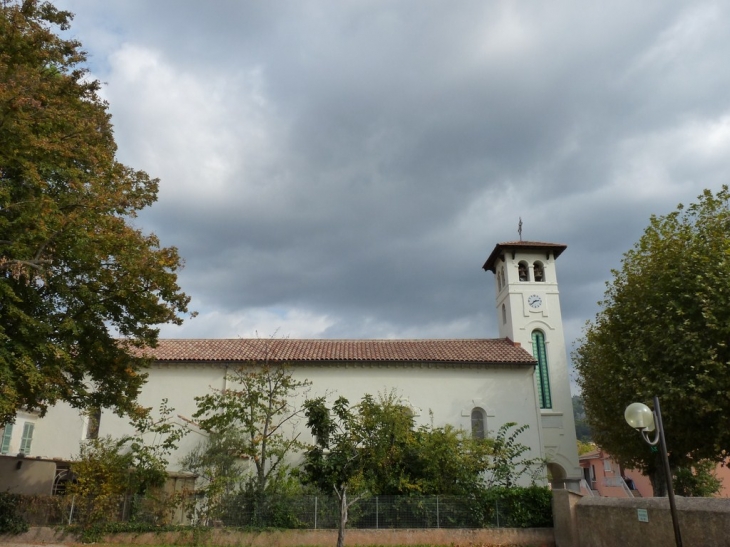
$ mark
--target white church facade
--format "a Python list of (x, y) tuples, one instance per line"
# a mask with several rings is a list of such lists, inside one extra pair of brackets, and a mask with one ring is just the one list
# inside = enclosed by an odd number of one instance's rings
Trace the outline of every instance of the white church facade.
[[(202, 433), (191, 424), (196, 408), (195, 397), (226, 387), (227, 375), (231, 368), (263, 361), (287, 363), (296, 379), (312, 382), (307, 396), (344, 396), (354, 404), (366, 395), (393, 391), (412, 407), (417, 424), (452, 425), (480, 434), (480, 430), (495, 432), (508, 421), (530, 426), (518, 439), (530, 448), (529, 456), (546, 458), (554, 486), (578, 490), (581, 473), (578, 460), (555, 263), (565, 245), (523, 241), (497, 244), (483, 267), (495, 274), (499, 338), (462, 340), (335, 340), (251, 339), (161, 340), (158, 347), (149, 351), (154, 360), (138, 403), (156, 409), (164, 397), (182, 425), (188, 425), (191, 430), (170, 459), (169, 471), (178, 471), (180, 459), (203, 440)], [(60, 403), (41, 420), (28, 413), (20, 414), (14, 425), (3, 429), (0, 462), (0, 489), (19, 489), (22, 467), (14, 465), (17, 458), (47, 462), (72, 459), (88, 434), (120, 436), (132, 432), (126, 420), (104, 410), (96, 428), (91, 428), (87, 415)], [(304, 428), (303, 422), (293, 427)]]

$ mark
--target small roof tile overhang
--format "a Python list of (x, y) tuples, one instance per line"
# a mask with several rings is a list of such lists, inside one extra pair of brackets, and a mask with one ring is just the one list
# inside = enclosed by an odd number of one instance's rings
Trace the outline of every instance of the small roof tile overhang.
[(567, 245), (554, 243), (527, 241), (515, 241), (509, 242), (498, 243), (484, 264), (482, 269), (495, 273), (497, 259), (506, 251), (513, 251), (518, 249), (523, 250), (533, 250), (546, 252), (547, 258), (551, 252), (556, 260), (567, 247)]
[(420, 362), (488, 365), (523, 365), (534, 366), (536, 362), (531, 354), (517, 344), (506, 338), (502, 339), (472, 339), (450, 340), (427, 339), (417, 340), (338, 340), (316, 339), (160, 339), (156, 348), (148, 348), (143, 351), (144, 355), (158, 362), (260, 362), (265, 361), (304, 364), (320, 362), (338, 362), (365, 363), (379, 362), (398, 363), (413, 363)]
[(586, 461), (596, 459), (601, 459), (602, 457), (601, 451), (602, 450), (598, 449), (597, 450), (589, 452), (579, 456), (579, 461)]

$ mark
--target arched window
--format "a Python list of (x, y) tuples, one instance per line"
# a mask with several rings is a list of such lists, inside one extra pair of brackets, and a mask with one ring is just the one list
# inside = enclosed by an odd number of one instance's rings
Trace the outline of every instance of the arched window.
[(544, 271), (544, 267), (542, 263), (537, 260), (533, 265), (533, 273), (535, 282), (545, 282)]
[(471, 413), (471, 422), (472, 438), (479, 439), (484, 439), (486, 435), (486, 423), (485, 412), (480, 408), (474, 408)]
[(539, 330), (534, 330), (532, 334), (533, 355), (538, 362), (536, 373), (539, 403), (541, 408), (546, 409), (552, 408), (546, 348), (545, 341), (545, 336), (543, 332)]
[(503, 324), (506, 324), (507, 322), (507, 317), (506, 308), (505, 304), (502, 304), (502, 318)]
[(529, 281), (529, 267), (527, 262), (521, 261), (518, 265), (518, 273), (519, 281)]

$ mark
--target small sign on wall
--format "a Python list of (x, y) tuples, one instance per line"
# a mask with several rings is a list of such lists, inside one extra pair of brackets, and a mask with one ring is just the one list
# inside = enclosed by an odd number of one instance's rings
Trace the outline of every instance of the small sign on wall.
[(638, 521), (641, 522), (647, 522), (649, 521), (648, 516), (648, 511), (645, 509), (637, 509)]

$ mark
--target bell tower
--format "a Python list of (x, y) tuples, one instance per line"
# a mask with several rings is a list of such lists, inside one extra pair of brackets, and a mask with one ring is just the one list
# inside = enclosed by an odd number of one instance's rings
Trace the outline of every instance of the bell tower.
[(542, 443), (555, 488), (565, 486), (578, 492), (581, 475), (578, 459), (565, 339), (563, 329), (555, 261), (568, 246), (560, 244), (524, 241), (497, 243), (482, 269), (495, 273), (496, 283), (496, 307), (500, 338), (508, 338), (532, 353), (536, 361), (535, 376), (535, 402), (540, 415)]

